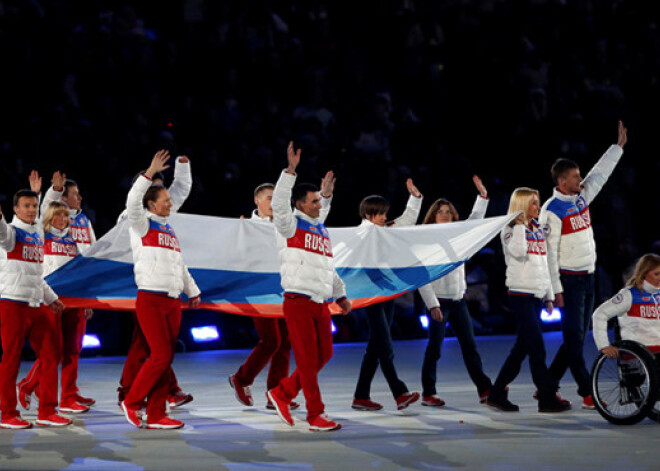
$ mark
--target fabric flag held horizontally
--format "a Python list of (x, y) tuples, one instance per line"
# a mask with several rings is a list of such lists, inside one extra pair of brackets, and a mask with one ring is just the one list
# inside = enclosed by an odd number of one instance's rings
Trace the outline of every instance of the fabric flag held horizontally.
[[(345, 283), (348, 297), (356, 308), (393, 298), (430, 282), (448, 273), (466, 261), (492, 239), (515, 215), (441, 224), (385, 228), (372, 225), (347, 228), (329, 228), (333, 247), (335, 267)], [(251, 316), (281, 316), (282, 290), (280, 283), (278, 254), (274, 225), (245, 219), (233, 219), (178, 213), (169, 219), (179, 239), (184, 260), (202, 292), (201, 308)], [(115, 310), (133, 310), (137, 290), (134, 279), (127, 220), (123, 220), (98, 241), (84, 256), (80, 255), (47, 277), (47, 281), (67, 306)], [(332, 303), (333, 312), (338, 312), (337, 306)]]

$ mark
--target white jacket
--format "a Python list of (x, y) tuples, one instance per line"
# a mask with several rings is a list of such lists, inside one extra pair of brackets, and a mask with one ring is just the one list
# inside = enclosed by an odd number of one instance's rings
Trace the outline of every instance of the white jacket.
[[(419, 288), (420, 295), (426, 306), (429, 310), (440, 305), (438, 299), (458, 301), (464, 297), (467, 287), (464, 263), (462, 265), (446, 275), (430, 283)], [(477, 196), (473, 207), (471, 213), (467, 219), (472, 220), (481, 219), (485, 216), (489, 202), (488, 198)]]
[(543, 231), (534, 219), (531, 229), (522, 224), (507, 225), (501, 232), (501, 240), (503, 248), (506, 266), (506, 285), (510, 292), (533, 295), (535, 297), (550, 301), (554, 300), (554, 294), (552, 288), (548, 269), (545, 240)]
[(331, 299), (338, 300), (346, 296), (344, 283), (334, 269), (331, 243), (328, 231), (319, 220), (312, 218), (297, 210), (291, 210), (291, 193), (297, 177), (283, 171), (274, 190), (272, 203), (273, 211), (273, 220), (277, 233), (277, 241), (281, 263), (280, 270), (282, 288), (287, 293), (296, 293), (308, 296), (316, 303), (322, 303)]
[(596, 345), (599, 350), (610, 345), (607, 330), (607, 321), (614, 317), (618, 317), (622, 340), (633, 340), (647, 346), (660, 346), (660, 290), (644, 280), (642, 291), (632, 287), (626, 287), (620, 290), (615, 296), (598, 307), (592, 316), (593, 324), (593, 334)]
[[(177, 157), (175, 165), (173, 181), (171, 185), (168, 189), (170, 196), (172, 205), (171, 212), (177, 212), (184, 203), (189, 195), (192, 187), (192, 178), (190, 162), (180, 162), (181, 157)], [(125, 209), (119, 216), (117, 222), (118, 223), (127, 217), (127, 212)]]
[[(91, 222), (87, 216), (79, 209), (78, 210), (69, 208), (69, 234), (75, 241), (78, 247), (79, 253), (85, 253), (97, 239)], [(44, 215), (50, 203), (55, 201), (60, 202), (63, 195), (63, 191), (57, 191), (51, 186), (47, 191), (41, 204), (40, 208), (42, 217)]]
[(71, 260), (78, 254), (78, 248), (76, 243), (69, 233), (69, 228), (61, 231), (56, 228), (52, 227), (50, 231), (44, 235), (44, 251), (43, 276), (45, 277)]
[(44, 258), (42, 231), (40, 223), (27, 224), (14, 215), (11, 225), (7, 224), (3, 215), (0, 219), (0, 248), (6, 252), (0, 261), (0, 298), (28, 303), (30, 307), (39, 307), (43, 302), (50, 304), (58, 299), (56, 295), (50, 287), (43, 279), (43, 256)]
[(152, 213), (143, 207), (142, 201), (145, 194), (151, 185), (151, 180), (144, 176), (140, 176), (129, 192), (127, 199), (127, 215), (130, 225), (129, 231), (134, 264), (135, 281), (139, 290), (151, 291), (164, 293), (173, 298), (178, 298), (183, 290), (189, 298), (197, 297), (201, 292), (183, 262), (177, 237), (167, 220)]
[(551, 198), (544, 203), (540, 214), (539, 221), (545, 232), (548, 248), (548, 261), (554, 293), (559, 293), (563, 291), (560, 279), (560, 271), (576, 273), (591, 273), (595, 272), (596, 252), (589, 210), (589, 206), (607, 181), (623, 154), (623, 149), (617, 145), (612, 145), (594, 166), (582, 182), (584, 189), (577, 195), (568, 195), (561, 193), (556, 187)]

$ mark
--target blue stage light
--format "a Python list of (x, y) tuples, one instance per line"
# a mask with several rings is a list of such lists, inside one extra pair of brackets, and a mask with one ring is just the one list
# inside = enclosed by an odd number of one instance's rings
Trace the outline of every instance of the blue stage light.
[(93, 334), (85, 334), (83, 338), (82, 348), (100, 348), (101, 344), (99, 339), (97, 335)]
[(422, 315), (418, 317), (421, 324), (424, 329), (428, 329), (429, 325), (429, 320), (427, 316), (426, 315)]
[(211, 325), (207, 326), (194, 327), (190, 329), (191, 336), (195, 342), (206, 342), (215, 341), (220, 339), (220, 334), (216, 326)]
[(334, 322), (331, 321), (331, 331), (333, 334), (337, 332), (337, 329), (334, 323)]
[(561, 319), (561, 312), (559, 308), (554, 308), (551, 314), (549, 314), (544, 308), (541, 312), (541, 318), (542, 322), (547, 323), (552, 323), (559, 322)]

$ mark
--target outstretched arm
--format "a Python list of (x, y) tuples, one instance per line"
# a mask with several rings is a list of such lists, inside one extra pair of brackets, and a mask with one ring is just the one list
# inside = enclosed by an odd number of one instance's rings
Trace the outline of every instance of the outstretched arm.
[(293, 141), (290, 141), (287, 150), (287, 154), (288, 166), (286, 172), (290, 174), (295, 175), (295, 171), (300, 161), (301, 155), (301, 149), (294, 150)]
[(145, 215), (145, 211), (142, 201), (144, 196), (151, 185), (151, 179), (157, 173), (170, 167), (166, 164), (170, 157), (167, 151), (161, 150), (155, 154), (149, 167), (142, 176), (137, 179), (128, 193), (126, 205), (128, 219), (132, 227), (142, 236), (147, 233), (149, 225), (148, 219)]
[(300, 161), (301, 150), (294, 151), (293, 141), (291, 141), (287, 148), (287, 154), (288, 166), (281, 174), (275, 186), (273, 193), (272, 203), (273, 215), (273, 222), (277, 230), (283, 237), (287, 238), (291, 237), (295, 233), (297, 225), (296, 219), (291, 208), (291, 199), (292, 189), (296, 180), (296, 176), (295, 171)]
[(414, 184), (413, 180), (410, 178), (406, 180), (406, 185), (410, 195), (406, 208), (403, 214), (394, 221), (395, 225), (402, 226), (407, 226), (414, 225), (417, 221), (420, 211), (423, 197), (421, 193)]
[(473, 175), (473, 182), (479, 194), (474, 203), (472, 211), (467, 219), (469, 220), (476, 219), (480, 219), (484, 218), (487, 210), (489, 201), (487, 194), (487, 190), (481, 179), (477, 175)]
[(39, 194), (41, 192), (42, 180), (37, 170), (32, 170), (29, 176), (30, 189), (35, 192)]
[(326, 220), (329, 214), (336, 180), (333, 171), (328, 171), (324, 177), (321, 182), (321, 189), (320, 193), (321, 197), (321, 207), (319, 216), (318, 220), (322, 223)]
[(187, 156), (179, 156), (175, 161), (174, 179), (169, 189), (172, 205), (172, 211), (177, 212), (189, 196), (192, 186), (192, 182), (191, 167)]
[(53, 173), (51, 180), (52, 185), (46, 192), (40, 207), (42, 216), (45, 212), (50, 203), (57, 201), (61, 201), (66, 180), (66, 174), (57, 171)]
[(618, 128), (618, 136), (617, 145), (612, 145), (592, 168), (582, 182), (583, 188), (580, 194), (585, 200), (588, 205), (593, 201), (607, 181), (621, 158), (623, 151), (623, 147), (627, 142), (627, 130), (621, 121), (619, 121)]

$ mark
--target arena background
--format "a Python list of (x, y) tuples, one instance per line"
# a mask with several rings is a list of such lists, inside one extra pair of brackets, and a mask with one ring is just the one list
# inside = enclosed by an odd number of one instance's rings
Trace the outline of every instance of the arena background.
[[(302, 149), (301, 180), (318, 181), (328, 168), (337, 174), (337, 187), (328, 226), (358, 225), (358, 203), (366, 194), (382, 194), (392, 201), (391, 216), (403, 210), (406, 199), (405, 179), (411, 176), (425, 196), (424, 212), (436, 197), (448, 197), (466, 218), (476, 194), (470, 178), (475, 173), (483, 178), (491, 199), (488, 215), (505, 214), (510, 192), (519, 185), (539, 188), (543, 200), (551, 195), (550, 164), (561, 155), (578, 160), (584, 175), (617, 136), (617, 120), (623, 120), (629, 131), (624, 157), (591, 209), (598, 248), (598, 299), (605, 299), (623, 284), (622, 274), (641, 253), (660, 250), (654, 216), (659, 211), (657, 146), (660, 57), (659, 16), (655, 2), (598, 0), (554, 1), (214, 1), (196, 0), (161, 2), (35, 0), (0, 2), (0, 205), (9, 216), (13, 192), (26, 186), (29, 170), (38, 168), (44, 179), (44, 191), (54, 169), (77, 181), (98, 237), (111, 228), (122, 210), (131, 179), (161, 147), (190, 157), (194, 176), (193, 192), (181, 211), (229, 217), (247, 216), (253, 210), (252, 189), (264, 181), (274, 181), (285, 164), (286, 143), (291, 139)], [(497, 239), (468, 263), (470, 308), (479, 334), (512, 332), (503, 281), (504, 263)], [(206, 312), (186, 313), (180, 348), (246, 348), (256, 342), (250, 318)], [(129, 314), (98, 312), (87, 328), (101, 338), (101, 348), (85, 350), (87, 355), (126, 353), (132, 325)], [(397, 303), (395, 338), (421, 338), (426, 334), (418, 318), (424, 311), (417, 296), (406, 295)], [(336, 320), (338, 342), (365, 339), (365, 325), (359, 312)], [(189, 328), (195, 325), (217, 325), (221, 333), (220, 340), (198, 344), (191, 340)]]

